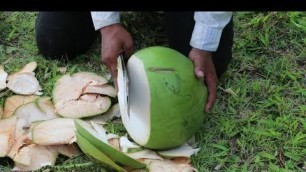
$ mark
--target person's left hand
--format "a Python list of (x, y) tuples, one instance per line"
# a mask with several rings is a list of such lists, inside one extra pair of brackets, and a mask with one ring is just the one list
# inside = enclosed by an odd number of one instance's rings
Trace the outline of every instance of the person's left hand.
[(208, 91), (208, 100), (205, 106), (205, 112), (209, 112), (215, 101), (217, 96), (217, 86), (218, 80), (212, 58), (212, 53), (207, 51), (201, 50), (193, 47), (189, 54), (189, 58), (193, 61), (194, 65), (194, 70), (195, 74), (199, 79), (203, 80), (206, 85), (207, 85)]

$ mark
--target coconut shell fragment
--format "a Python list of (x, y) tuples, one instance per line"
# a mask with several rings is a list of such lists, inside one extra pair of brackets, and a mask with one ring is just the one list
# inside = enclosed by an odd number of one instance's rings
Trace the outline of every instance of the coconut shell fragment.
[(165, 159), (159, 155), (155, 152), (149, 149), (145, 149), (137, 152), (126, 154), (129, 156), (135, 159), (144, 159), (159, 160), (163, 161)]
[(20, 74), (16, 74), (9, 79), (8, 82), (7, 87), (12, 91), (17, 94), (26, 95), (33, 95), (31, 94), (41, 95), (41, 88), (38, 81), (33, 73), (18, 73)]
[(53, 100), (56, 111), (60, 116), (70, 118), (80, 118), (92, 116), (104, 113), (110, 108), (111, 104), (111, 100), (108, 96), (112, 97), (116, 97), (116, 90), (112, 86), (107, 84), (107, 80), (101, 76), (94, 73), (88, 72), (79, 72), (71, 75), (67, 74), (64, 75), (56, 81), (53, 91)]
[(70, 158), (72, 158), (81, 154), (81, 153), (80, 149), (75, 145), (77, 144), (72, 143), (74, 144), (65, 144), (59, 145), (57, 146), (58, 150), (59, 153), (66, 156)]
[(110, 120), (114, 119), (115, 118), (119, 118), (121, 116), (120, 111), (119, 104), (117, 103), (113, 105), (109, 108), (109, 110), (108, 111), (101, 115), (94, 116), (91, 120), (94, 121), (99, 124), (105, 124)]
[(177, 157), (185, 157), (189, 158), (193, 155), (198, 153), (197, 152), (201, 149), (199, 148), (197, 148), (195, 149), (188, 145), (182, 145), (182, 146), (175, 148), (167, 150), (159, 151), (158, 150), (158, 154), (162, 155), (162, 156), (170, 158)]
[[(23, 159), (22, 156), (23, 155), (27, 153), (28, 149), (22, 149), (25, 147), (31, 144), (31, 142), (27, 137), (27, 135), (23, 135), (16, 139), (13, 146), (10, 150), (7, 156), (14, 160), (15, 162), (15, 156), (17, 160), (19, 159), (19, 163), (28, 165), (30, 163), (26, 160), (28, 159)], [(19, 156), (16, 157), (16, 155), (17, 155)]]
[(3, 109), (0, 105), (0, 121), (3, 117), (3, 112), (4, 114)]
[(38, 97), (39, 96), (34, 95), (26, 96), (20, 95), (14, 95), (12, 96), (7, 98), (5, 102), (4, 107), (3, 118), (7, 118), (10, 117), (19, 106), (35, 101)]
[(46, 165), (52, 166), (55, 164), (58, 154), (58, 152), (57, 147), (53, 146), (43, 146), (35, 144), (31, 144), (25, 147), (24, 147), (20, 150), (19, 154), (16, 155), (14, 160), (15, 162), (15, 166), (13, 170), (14, 171), (26, 171), (37, 170), (44, 166), (48, 166)]
[(33, 72), (36, 68), (37, 67), (37, 63), (34, 61), (35, 62), (31, 62), (24, 66), (22, 69), (15, 73), (11, 74), (7, 77), (7, 87), (12, 91), (17, 94), (26, 95), (31, 95), (33, 94), (40, 95), (43, 93), (39, 91), (43, 90), (42, 89), (36, 77), (35, 78), (35, 73)]
[(58, 107), (57, 109), (57, 113), (61, 115), (62, 117), (71, 118), (79, 118), (93, 116), (99, 114), (101, 114), (107, 111), (111, 105), (111, 101), (109, 97), (104, 97), (98, 96), (98, 98), (93, 102), (83, 101), (85, 100), (70, 101), (66, 102), (62, 107)]
[[(117, 91), (113, 86), (108, 84), (108, 80), (94, 73), (88, 72), (80, 72), (73, 74), (66, 74), (57, 80), (53, 89), (52, 97), (39, 97), (41, 88), (34, 72), (38, 64), (34, 61), (26, 65), (18, 71), (6, 77), (3, 82), (1, 67), (0, 68), (0, 92), (2, 87), (6, 87), (18, 95), (10, 96), (5, 102), (2, 116), (0, 111), (0, 128), (0, 157), (9, 157), (14, 161), (15, 165), (13, 171), (28, 171), (37, 170), (47, 165), (52, 166), (54, 165), (59, 154), (72, 158), (83, 152), (94, 160), (102, 164), (118, 171), (130, 171), (139, 170), (160, 171), (182, 171), (186, 172), (198, 171), (190, 165), (190, 156), (199, 150), (191, 148), (182, 150), (178, 148), (179, 151), (173, 149), (160, 151), (150, 150), (135, 143), (126, 136), (119, 136), (111, 133), (102, 126), (117, 116), (118, 119), (123, 114), (124, 118), (127, 119), (126, 113), (120, 113), (120, 101), (112, 106), (112, 100), (117, 97)], [(148, 109), (141, 109), (142, 105), (149, 102), (151, 95), (142, 94), (143, 90), (132, 87), (132, 91), (139, 91), (137, 100), (132, 98), (136, 102), (143, 102), (136, 106), (141, 108), (139, 110), (132, 101), (132, 107), (131, 120), (136, 119), (136, 123), (130, 123), (127, 125), (133, 125), (136, 132), (148, 134), (152, 134), (151, 131), (142, 131), (143, 124), (151, 127), (157, 123), (151, 123), (152, 119), (148, 116), (144, 118), (144, 123), (140, 123), (142, 119), (141, 115), (136, 118), (135, 113), (147, 115), (152, 112)], [(147, 140), (146, 136), (137, 138)], [(83, 120), (78, 118), (84, 118), (89, 117)]]
[[(141, 168), (145, 167), (145, 165), (138, 161), (132, 158), (110, 145), (110, 144), (106, 139), (105, 143), (105, 139), (101, 139), (101, 134), (99, 134), (93, 126), (82, 120), (78, 119), (75, 120), (76, 132), (79, 133), (81, 137), (82, 136), (83, 139), (78, 139), (77, 142), (80, 147), (85, 144), (83, 140), (85, 140), (90, 143), (109, 158), (112, 160), (121, 164), (124, 164), (130, 167), (135, 168)], [(89, 151), (88, 154), (92, 156), (94, 155), (94, 152)]]
[(5, 72), (3, 66), (0, 66), (0, 91), (4, 90), (5, 89), (7, 85), (6, 82), (8, 74), (9, 73)]
[(55, 119), (54, 119), (43, 121), (34, 126), (32, 130), (32, 139), (34, 143), (41, 145), (56, 145), (67, 144), (71, 144), (76, 141), (74, 129), (75, 131), (74, 121), (73, 119), (65, 118), (57, 118)]
[(82, 135), (77, 132), (76, 131), (77, 142), (82, 151), (87, 155), (92, 158), (101, 163), (102, 163), (107, 166), (118, 171), (122, 172), (127, 171), (118, 165), (106, 155), (101, 151), (95, 147), (92, 143), (85, 139)]
[(112, 97), (116, 97), (117, 96), (117, 92), (116, 90), (113, 86), (106, 84), (102, 85), (94, 86), (93, 85), (89, 85), (85, 88), (84, 93), (93, 93), (105, 95)]
[(17, 117), (13, 116), (12, 117), (0, 120), (0, 153), (0, 157), (4, 157), (7, 156), (7, 155), (11, 149), (14, 143), (15, 139), (15, 133), (14, 135), (15, 130), (16, 118)]
[(4, 133), (0, 133), (0, 157), (5, 157), (7, 155), (11, 148), (14, 142), (14, 135), (13, 137), (14, 133), (12, 132), (2, 132)]
[(198, 172), (198, 170), (193, 167), (189, 164), (176, 163), (171, 161), (172, 160), (163, 160), (165, 161), (157, 160), (147, 159), (143, 161), (145, 162), (143, 163), (147, 164), (147, 167), (150, 172), (186, 172)]
[(34, 71), (37, 67), (37, 62), (35, 61), (33, 61), (25, 65), (22, 69), (17, 72), (18, 73), (23, 73), (34, 72)]
[(35, 102), (31, 102), (21, 106), (15, 111), (14, 116), (16, 116), (17, 122), (16, 120), (15, 137), (18, 138), (23, 135), (28, 133), (30, 128), (31, 124), (36, 121), (47, 120), (57, 118), (59, 117), (53, 114), (48, 114), (38, 108), (37, 104), (33, 103)]

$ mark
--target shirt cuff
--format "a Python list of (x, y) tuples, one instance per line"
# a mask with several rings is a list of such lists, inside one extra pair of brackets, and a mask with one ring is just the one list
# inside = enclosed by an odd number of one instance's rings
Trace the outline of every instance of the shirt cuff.
[(217, 50), (221, 36), (223, 28), (224, 27), (214, 27), (208, 26), (199, 22), (196, 22), (195, 25), (192, 35), (191, 42), (190, 40), (190, 45), (195, 48), (212, 52), (214, 52)]
[(95, 30), (98, 30), (102, 28), (113, 24), (120, 23), (120, 13), (118, 12), (91, 12), (92, 19), (94, 26)]

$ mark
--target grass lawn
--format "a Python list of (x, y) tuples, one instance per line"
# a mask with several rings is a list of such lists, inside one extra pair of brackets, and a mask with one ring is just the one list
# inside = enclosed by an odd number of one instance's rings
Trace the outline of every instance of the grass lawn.
[[(234, 56), (228, 70), (219, 82), (218, 97), (214, 107), (207, 117), (196, 137), (200, 144), (201, 150), (197, 155), (192, 157), (192, 164), (200, 171), (306, 171), (306, 12), (235, 12), (234, 17), (234, 27), (235, 31)], [(98, 39), (89, 52), (75, 59), (68, 62), (47, 60), (38, 54), (38, 50), (35, 44), (35, 26), (36, 12), (0, 12), (0, 62), (8, 73), (14, 72), (30, 61), (36, 60), (38, 64), (36, 75), (42, 87), (45, 96), (50, 96), (54, 83), (62, 74), (58, 72), (56, 68), (66, 66), (69, 72), (84, 71), (92, 71), (109, 78), (106, 67), (100, 63), (99, 43)], [(167, 46), (167, 41), (159, 24), (162, 20), (160, 14), (142, 14), (130, 12), (125, 12), (122, 17), (123, 22), (134, 35), (136, 50), (145, 47), (155, 45), (162, 45)], [(68, 159), (64, 157), (59, 157), (54, 168), (48, 168), (56, 171), (68, 171), (72, 170), (87, 171), (94, 168), (93, 163), (85, 155), (74, 159)], [(0, 158), (0, 171), (10, 170), (13, 166), (13, 162), (7, 158)], [(108, 130), (121, 134), (125, 133), (122, 123), (118, 122), (107, 126)], [(0, 105), (2, 105), (7, 97), (13, 95), (12, 91), (5, 90), (0, 93)]]

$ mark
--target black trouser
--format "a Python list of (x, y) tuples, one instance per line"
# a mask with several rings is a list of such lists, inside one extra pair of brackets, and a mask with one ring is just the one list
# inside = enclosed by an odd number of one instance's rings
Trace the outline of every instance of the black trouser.
[[(36, 23), (36, 38), (38, 49), (43, 56), (50, 58), (60, 58), (64, 56), (68, 58), (72, 58), (87, 51), (95, 39), (98, 32), (95, 31), (90, 13), (88, 12), (39, 12)], [(187, 57), (192, 47), (189, 45), (194, 25), (193, 12), (165, 12), (165, 24), (170, 47), (180, 52)], [(233, 34), (233, 23), (231, 19), (229, 24), (224, 28), (217, 51), (213, 53), (213, 60), (218, 77), (219, 77), (225, 72), (232, 57)]]

